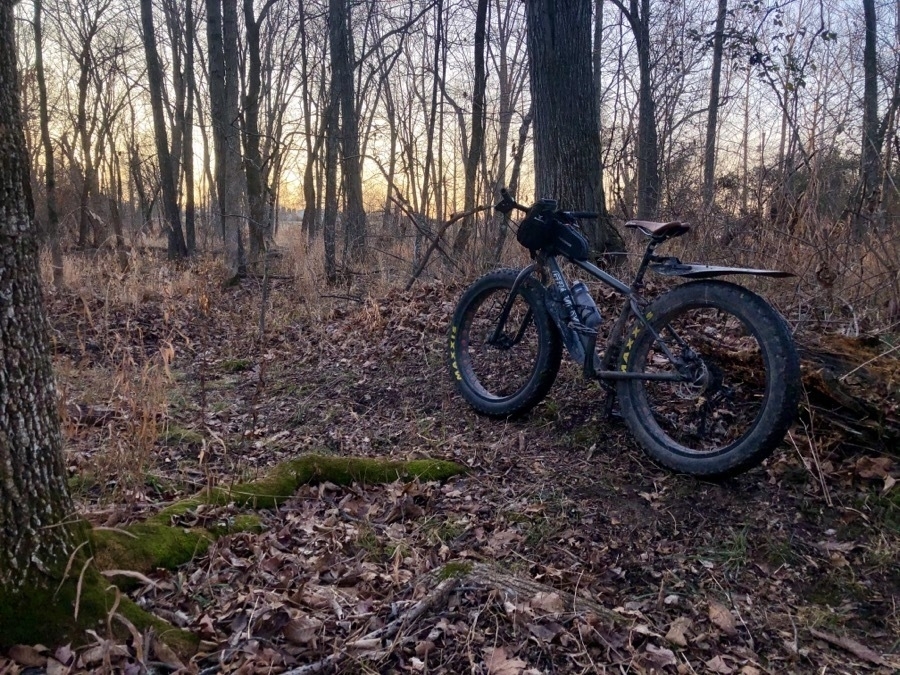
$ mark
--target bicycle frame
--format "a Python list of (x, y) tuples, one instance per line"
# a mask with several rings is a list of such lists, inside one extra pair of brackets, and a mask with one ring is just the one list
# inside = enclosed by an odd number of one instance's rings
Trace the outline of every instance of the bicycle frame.
[[(638, 292), (650, 262), (661, 262), (667, 260), (653, 256), (654, 249), (666, 238), (652, 237), (647, 247), (632, 284), (628, 285), (590, 262), (579, 260), (568, 260), (625, 297), (625, 303), (606, 341), (603, 359), (595, 364), (597, 331), (584, 325), (577, 313), (570, 288), (556, 256), (539, 254), (536, 261), (522, 270), (514, 282), (501, 313), (497, 327), (490, 341), (496, 345), (499, 341), (518, 289), (537, 271), (545, 277), (546, 268), (559, 297), (565, 316), (560, 316), (554, 307), (555, 301), (545, 295), (544, 301), (570, 355), (583, 365), (585, 378), (605, 381), (632, 379), (674, 381), (686, 381), (691, 378), (684, 366), (672, 353), (652, 326), (641, 308), (645, 303)], [(678, 372), (674, 373), (635, 373), (626, 371), (623, 364), (618, 371), (612, 367), (624, 340), (624, 332), (629, 316), (634, 316), (642, 327), (650, 331), (666, 356)], [(530, 309), (512, 343), (520, 340), (531, 318)], [(542, 280), (541, 286), (547, 291), (547, 282)]]
[[(541, 274), (540, 286), (544, 291), (544, 303), (573, 359), (582, 363), (584, 376), (589, 379), (597, 379), (613, 394), (614, 388), (606, 381), (625, 380), (651, 380), (683, 382), (692, 380), (691, 369), (674, 355), (650, 322), (653, 317), (642, 309), (648, 304), (639, 294), (648, 267), (665, 276), (678, 276), (686, 278), (706, 278), (736, 274), (773, 277), (794, 276), (789, 273), (777, 270), (724, 267), (683, 263), (675, 257), (653, 255), (656, 247), (668, 239), (683, 235), (691, 228), (677, 221), (663, 224), (633, 220), (625, 225), (639, 229), (650, 238), (632, 283), (628, 285), (590, 262), (565, 256), (567, 260), (625, 297), (625, 302), (607, 338), (602, 359), (595, 364), (597, 331), (584, 325), (577, 313), (570, 287), (555, 256), (540, 251), (534, 252), (535, 262), (520, 271), (503, 307), (496, 329), (488, 342), (501, 347), (501, 336), (518, 289), (536, 271)], [(628, 372), (624, 357), (617, 370), (614, 365), (622, 347), (629, 348), (642, 329), (648, 330), (668, 360), (676, 369), (676, 373), (638, 373)], [(505, 216), (515, 209), (528, 214), (528, 208), (516, 202), (506, 189), (500, 189), (501, 199), (494, 209)], [(597, 219), (598, 212), (559, 212), (570, 222), (580, 219)], [(532, 316), (530, 309), (510, 346), (521, 340)], [(634, 316), (637, 324), (626, 343), (625, 329), (630, 316)], [(683, 347), (687, 346), (669, 326), (675, 342)], [(555, 289), (560, 301), (552, 297), (549, 289)], [(547, 269), (552, 281), (547, 280)]]

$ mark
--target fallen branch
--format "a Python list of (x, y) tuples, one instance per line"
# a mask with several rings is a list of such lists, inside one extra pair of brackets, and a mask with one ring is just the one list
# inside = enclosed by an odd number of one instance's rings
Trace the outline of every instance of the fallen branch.
[(480, 212), (491, 209), (491, 206), (480, 206), (465, 212), (454, 214), (445, 222), (441, 226), (422, 258), (418, 266), (412, 275), (405, 288), (408, 292), (417, 279), (424, 270), (427, 265), (434, 250), (438, 247), (440, 239), (449, 227), (460, 220)]
[(809, 628), (809, 632), (815, 637), (847, 651), (860, 659), (876, 665), (884, 666), (889, 665), (883, 657), (868, 647), (850, 638), (836, 636), (813, 628)]
[(393, 621), (379, 629), (371, 632), (358, 639), (345, 643), (343, 651), (337, 652), (317, 662), (286, 671), (285, 675), (309, 675), (333, 670), (344, 660), (349, 657), (348, 650), (373, 650), (384, 646), (387, 641), (391, 639), (405, 626), (412, 624), (427, 612), (437, 606), (445, 604), (449, 596), (458, 585), (461, 580), (457, 577), (451, 577), (441, 582), (427, 595)]

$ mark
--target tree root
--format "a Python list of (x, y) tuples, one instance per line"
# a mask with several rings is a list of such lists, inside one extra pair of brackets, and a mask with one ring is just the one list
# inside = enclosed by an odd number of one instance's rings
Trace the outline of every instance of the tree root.
[[(282, 463), (266, 476), (256, 481), (209, 489), (169, 506), (145, 521), (120, 528), (83, 528), (82, 540), (86, 542), (73, 556), (65, 571), (47, 575), (44, 585), (0, 598), (0, 649), (16, 644), (83, 644), (86, 630), (103, 630), (124, 636), (121, 622), (112, 622), (114, 613), (123, 616), (140, 631), (151, 629), (179, 655), (188, 656), (196, 649), (197, 639), (193, 634), (178, 629), (142, 610), (119, 591), (135, 585), (156, 568), (173, 569), (205, 551), (214, 540), (224, 534), (258, 528), (260, 521), (255, 515), (243, 515), (220, 527), (179, 527), (173, 520), (205, 505), (218, 506), (231, 504), (254, 509), (273, 508), (287, 499), (303, 484), (326, 482), (345, 485), (355, 482), (383, 483), (401, 479), (443, 480), (464, 472), (466, 468), (455, 463), (435, 460), (398, 461), (352, 457), (310, 455)], [(115, 578), (115, 585), (103, 575)]]

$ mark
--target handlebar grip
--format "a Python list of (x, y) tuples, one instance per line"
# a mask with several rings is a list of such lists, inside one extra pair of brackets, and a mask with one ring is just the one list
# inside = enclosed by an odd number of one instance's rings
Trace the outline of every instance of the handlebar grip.
[(600, 216), (600, 214), (596, 212), (578, 211), (567, 212), (567, 214), (574, 218), (581, 219), (598, 219)]

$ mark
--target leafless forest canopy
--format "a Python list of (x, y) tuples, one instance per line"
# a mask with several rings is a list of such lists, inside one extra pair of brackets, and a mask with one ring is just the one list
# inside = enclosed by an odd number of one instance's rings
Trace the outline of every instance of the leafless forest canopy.
[[(332, 280), (342, 271), (390, 253), (392, 264), (408, 275), (451, 214), (491, 203), (499, 186), (511, 185), (523, 202), (534, 196), (533, 134), (526, 3), (511, 0), (220, 0), (37, 0), (18, 4), (18, 46), (37, 215), (61, 269), (60, 249), (140, 246), (167, 234), (170, 255), (222, 250), (234, 270), (256, 261), (272, 242), (292, 242)], [(897, 270), (898, 153), (897, 110), (900, 99), (900, 2), (834, 0), (649, 2), (642, 0), (585, 0), (593, 50), (592, 69), (606, 206), (613, 217), (686, 218), (703, 225), (696, 247), (724, 258), (789, 263), (810, 290), (835, 305), (872, 306), (885, 321), (898, 311), (889, 301), (899, 293)], [(489, 264), (504, 254), (500, 221), (485, 211), (444, 228), (439, 251), (458, 262)], [(562, 109), (584, 105), (583, 91), (554, 103)]]

